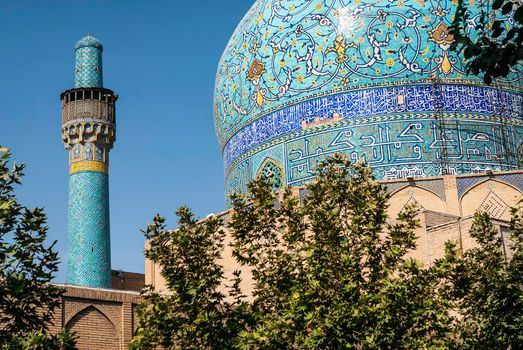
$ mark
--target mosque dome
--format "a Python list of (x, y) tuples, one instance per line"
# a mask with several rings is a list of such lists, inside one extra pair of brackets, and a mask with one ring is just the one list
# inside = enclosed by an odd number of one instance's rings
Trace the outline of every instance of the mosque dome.
[(87, 47), (91, 48), (95, 48), (103, 51), (103, 46), (99, 40), (89, 34), (82, 38), (77, 42), (75, 46), (75, 50), (77, 50), (81, 48), (85, 48)]
[[(450, 29), (455, 8), (451, 0), (430, 1), (418, 0), (257, 0), (236, 29), (221, 58), (216, 77), (214, 110), (215, 128), (224, 159), (226, 193), (245, 191), (247, 183), (258, 175), (274, 178), (274, 187), (302, 185), (314, 177), (317, 162), (339, 151), (354, 160), (363, 158), (373, 169), (377, 179), (392, 179), (480, 172), (487, 170), (511, 170), (521, 168), (520, 150), (523, 139), (521, 72), (512, 72), (510, 77), (492, 86), (485, 86), (480, 79), (465, 74), (465, 62), (449, 49), (453, 39)], [(471, 27), (478, 16), (470, 15)]]

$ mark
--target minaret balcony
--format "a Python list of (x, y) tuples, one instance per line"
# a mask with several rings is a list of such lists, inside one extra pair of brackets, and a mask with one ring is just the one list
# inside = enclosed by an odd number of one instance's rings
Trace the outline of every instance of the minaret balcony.
[(61, 94), (62, 108), (62, 128), (66, 127), (70, 124), (81, 122), (94, 122), (103, 124), (107, 124), (114, 127), (116, 123), (115, 103), (118, 98), (112, 90), (101, 88), (78, 88), (65, 91)]

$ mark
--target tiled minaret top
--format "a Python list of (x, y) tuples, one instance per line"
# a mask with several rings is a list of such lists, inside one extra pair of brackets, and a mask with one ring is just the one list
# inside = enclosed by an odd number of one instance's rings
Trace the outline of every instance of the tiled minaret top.
[(100, 41), (88, 34), (88, 35), (79, 40), (75, 47), (76, 58), (75, 73), (75, 88), (90, 87), (103, 87), (103, 72), (102, 57), (103, 47)]

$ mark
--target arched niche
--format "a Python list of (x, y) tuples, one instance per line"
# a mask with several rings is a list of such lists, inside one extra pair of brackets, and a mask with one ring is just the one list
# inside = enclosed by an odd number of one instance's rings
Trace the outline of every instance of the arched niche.
[(268, 156), (263, 162), (259, 168), (257, 172), (257, 177), (262, 177), (268, 179), (272, 185), (272, 189), (276, 191), (285, 186), (284, 181), (284, 171), (283, 167), (280, 163), (273, 159)]
[(65, 328), (69, 331), (74, 332), (77, 337), (77, 348), (80, 350), (96, 349), (111, 350), (120, 350), (120, 343), (119, 334), (115, 326), (106, 315), (94, 306), (90, 305), (74, 315), (66, 324)]
[(446, 213), (445, 202), (438, 196), (434, 193), (425, 189), (415, 186), (409, 186), (403, 188), (392, 194), (388, 204), (390, 204), (388, 212), (390, 218), (395, 219), (400, 211), (408, 204), (417, 204), (420, 208), (442, 213)]
[(461, 212), (463, 217), (471, 216), (477, 211), (485, 211), (493, 218), (510, 221), (510, 208), (516, 206), (517, 202), (522, 198), (522, 193), (514, 187), (504, 182), (493, 179), (489, 179), (474, 186), (464, 193), (460, 201)]

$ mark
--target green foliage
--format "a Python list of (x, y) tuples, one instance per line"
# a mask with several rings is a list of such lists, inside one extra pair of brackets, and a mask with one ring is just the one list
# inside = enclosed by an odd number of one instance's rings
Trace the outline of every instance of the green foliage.
[(10, 151), (0, 148), (0, 331), (0, 349), (74, 349), (74, 341), (69, 334), (65, 333), (52, 337), (46, 335), (48, 328), (52, 321), (54, 311), (59, 305), (59, 299), (64, 290), (49, 283), (58, 269), (58, 257), (54, 247), (56, 242), (46, 247), (47, 232), (46, 217), (42, 208), (29, 209), (19, 204), (14, 194), (14, 185), (20, 184), (23, 176), (24, 165), (14, 165), (12, 171), (9, 167)]
[[(415, 247), (415, 231), (418, 227), (416, 207), (407, 206), (393, 222), (387, 216), (389, 195), (373, 178), (370, 169), (361, 163), (353, 164), (338, 155), (320, 166), (316, 180), (307, 186), (307, 195), (304, 204), (291, 188), (276, 196), (267, 180), (259, 179), (250, 184), (248, 194), (232, 196), (233, 209), (225, 227), (220, 218), (212, 217), (198, 222), (186, 207), (178, 211), (179, 222), (176, 230), (166, 230), (165, 219), (157, 216), (145, 232), (150, 245), (145, 255), (161, 267), (171, 295), (163, 295), (148, 288), (144, 293), (145, 301), (139, 309), (140, 328), (130, 349), (154, 349), (158, 344), (168, 349), (512, 349), (521, 348), (521, 282), (523, 258), (523, 220), (516, 211), (512, 226), (513, 238), (520, 247), (509, 262), (503, 254), (489, 219), (483, 214), (476, 216), (471, 235), (479, 241), (479, 247), (462, 255), (453, 243), (448, 244), (447, 255), (428, 268), (405, 255)], [(227, 228), (234, 259), (252, 276), (252, 290), (245, 294), (240, 287), (241, 275), (238, 271), (228, 282), (219, 263), (225, 242), (223, 227)]]
[(343, 157), (335, 157), (320, 167), (316, 180), (308, 186), (308, 195), (302, 206), (289, 189), (276, 207), (274, 195), (263, 181), (255, 182), (249, 187), (251, 197), (233, 196), (234, 212), (230, 224), (234, 241), (234, 254), (241, 263), (251, 268), (255, 284), (251, 311), (257, 327), (241, 332), (241, 349), (410, 349), (437, 348), (443, 345), (446, 338), (449, 317), (446, 311), (445, 302), (438, 297), (436, 271), (432, 269), (424, 270), (412, 259), (405, 259), (405, 254), (414, 247), (414, 229), (418, 227), (415, 208), (407, 207), (393, 224), (387, 223), (387, 202), (389, 197), (383, 187), (372, 178), (371, 169), (361, 164), (351, 164)]
[(466, 251), (462, 256), (457, 250), (455, 245), (448, 243), (446, 261), (449, 266), (450, 294), (450, 299), (454, 301), (456, 311), (462, 316), (456, 326), (456, 332), (459, 336), (460, 348), (467, 349), (523, 349), (523, 280), (522, 276), (523, 236), (523, 222), (520, 209), (513, 209), (512, 230), (512, 237), (514, 252), (512, 257), (504, 255), (501, 249), (502, 243), (499, 232), (494, 228), (488, 215), (484, 213), (477, 213), (470, 231), (471, 237), (475, 238), (478, 243), (477, 247)]
[[(468, 72), (478, 76), (482, 74), (485, 83), (490, 85), (495, 78), (507, 76), (513, 67), (519, 64), (523, 58), (523, 7), (520, 1), (507, 0), (481, 1), (471, 9), (475, 12), (479, 6), (479, 19), (471, 21), (471, 12), (463, 0), (459, 0), (452, 26), (452, 32), (455, 41), (452, 48), (463, 53), (464, 58), (468, 60)], [(508, 19), (499, 19), (500, 15), (510, 15)]]
[(219, 289), (223, 279), (222, 267), (217, 263), (223, 248), (224, 232), (220, 229), (222, 222), (217, 218), (210, 218), (202, 222), (197, 222), (189, 208), (182, 207), (177, 211), (179, 228), (175, 231), (166, 230), (164, 217), (156, 216), (153, 224), (149, 225), (145, 233), (150, 242), (151, 248), (146, 251), (146, 257), (162, 266), (162, 274), (172, 295), (162, 296), (149, 289), (145, 294), (145, 302), (138, 310), (141, 328), (131, 344), (130, 349), (153, 349), (158, 345), (168, 348), (181, 349), (224, 349), (233, 348), (237, 339), (238, 329), (244, 328), (243, 324), (247, 322), (244, 312), (245, 307), (239, 287), (239, 276), (234, 280), (229, 292), (232, 301), (227, 301)]
[(60, 334), (50, 336), (42, 332), (38, 333), (33, 333), (23, 336), (19, 336), (13, 337), (8, 343), (0, 345), (0, 349), (5, 350), (71, 350), (75, 349), (76, 340), (75, 336), (63, 330)]

